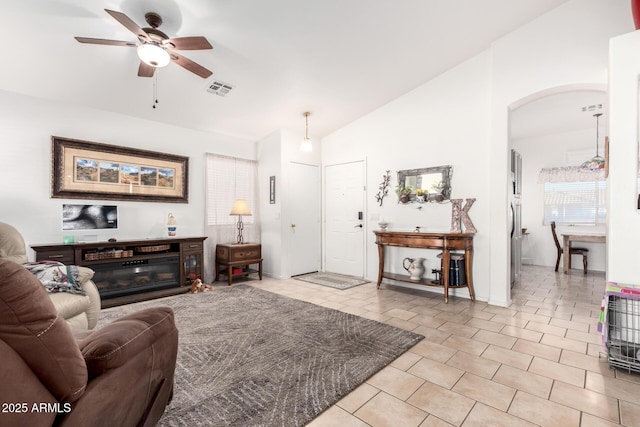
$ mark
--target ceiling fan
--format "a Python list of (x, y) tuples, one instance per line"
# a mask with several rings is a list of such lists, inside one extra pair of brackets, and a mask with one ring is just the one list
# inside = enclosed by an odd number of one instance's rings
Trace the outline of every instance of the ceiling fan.
[(132, 42), (82, 37), (74, 37), (78, 42), (92, 44), (117, 46), (136, 47), (138, 55), (141, 60), (138, 71), (138, 77), (153, 77), (156, 68), (166, 66), (171, 61), (193, 73), (203, 78), (207, 78), (212, 75), (211, 71), (174, 51), (179, 50), (200, 50), (213, 48), (204, 36), (195, 36), (171, 38), (157, 28), (164, 22), (158, 13), (150, 12), (144, 15), (149, 28), (141, 28), (124, 13), (106, 9), (104, 10), (131, 32), (137, 36), (138, 42)]

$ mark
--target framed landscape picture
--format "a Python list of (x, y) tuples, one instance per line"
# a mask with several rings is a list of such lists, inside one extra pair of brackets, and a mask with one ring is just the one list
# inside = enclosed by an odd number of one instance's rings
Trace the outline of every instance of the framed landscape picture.
[(105, 144), (64, 138), (52, 136), (52, 161), (51, 198), (71, 198), (113, 200), (125, 200), (163, 202), (188, 203), (188, 157)]

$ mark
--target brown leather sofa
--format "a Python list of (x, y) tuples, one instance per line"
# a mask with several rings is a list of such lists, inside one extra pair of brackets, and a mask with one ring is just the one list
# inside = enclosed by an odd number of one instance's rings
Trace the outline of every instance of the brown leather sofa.
[(146, 309), (122, 317), (103, 327), (92, 331), (78, 341), (73, 337), (70, 327), (61, 317), (38, 279), (22, 266), (12, 261), (0, 258), (0, 401), (0, 426), (153, 426), (159, 420), (172, 396), (178, 341), (178, 333), (171, 308), (166, 307)]

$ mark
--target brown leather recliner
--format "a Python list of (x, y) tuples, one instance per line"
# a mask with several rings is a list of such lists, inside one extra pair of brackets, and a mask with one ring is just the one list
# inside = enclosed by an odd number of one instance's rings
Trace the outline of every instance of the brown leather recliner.
[[(80, 295), (63, 292), (48, 294), (57, 310), (73, 329), (93, 329), (97, 322), (101, 307), (101, 301), (98, 289), (91, 279), (94, 273), (91, 269), (79, 266), (79, 282), (86, 295)], [(26, 247), (25, 241), (19, 231), (9, 224), (0, 222), (0, 258), (5, 258), (23, 265), (28, 262)]]
[(60, 317), (43, 287), (34, 275), (17, 263), (0, 258), (0, 404), (0, 426), (153, 426), (159, 420), (172, 396), (178, 341), (178, 333), (171, 308), (166, 307), (146, 309), (124, 316), (76, 341), (68, 324)]

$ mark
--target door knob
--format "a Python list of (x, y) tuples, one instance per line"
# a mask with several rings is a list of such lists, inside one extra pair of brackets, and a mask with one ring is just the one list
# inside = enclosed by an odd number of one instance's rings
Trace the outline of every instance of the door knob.
[(359, 225), (355, 225), (354, 228), (363, 228), (363, 225), (361, 224), (357, 224)]

